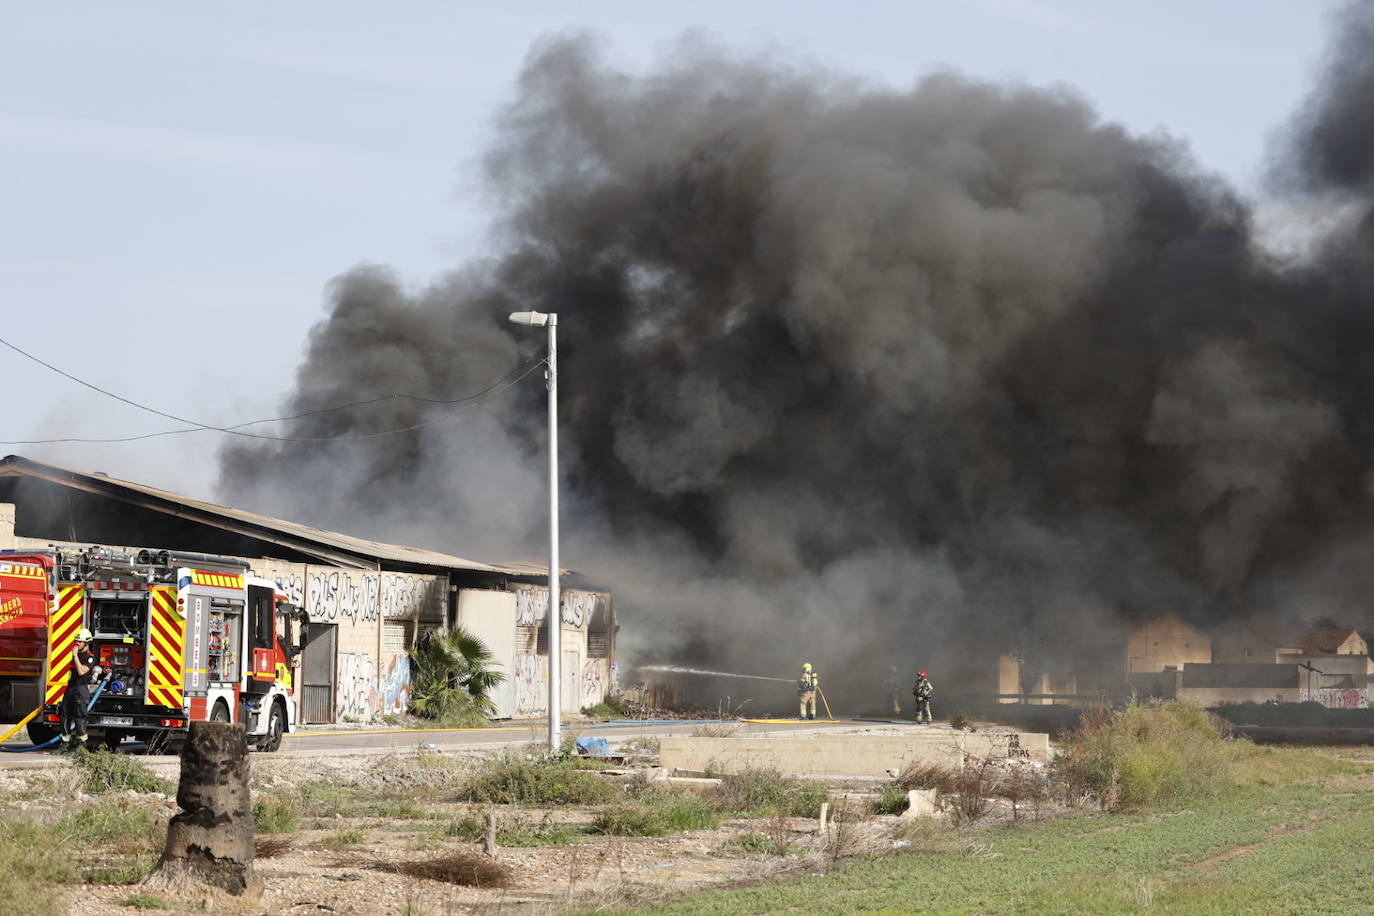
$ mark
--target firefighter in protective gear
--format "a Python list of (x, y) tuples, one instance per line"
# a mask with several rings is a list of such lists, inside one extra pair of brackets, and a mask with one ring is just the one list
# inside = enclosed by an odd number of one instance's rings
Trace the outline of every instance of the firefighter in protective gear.
[(923, 719), (927, 723), (932, 723), (931, 698), (933, 694), (933, 685), (928, 679), (926, 670), (920, 670), (913, 689), (913, 694), (915, 698), (915, 722), (919, 724)]
[(99, 668), (93, 655), (88, 648), (93, 637), (90, 630), (82, 627), (76, 637), (72, 657), (72, 666), (63, 700), (63, 718), (62, 751), (71, 752), (87, 747), (86, 719), (91, 697), (91, 686), (99, 675)]
[(803, 664), (803, 671), (798, 683), (800, 713), (798, 718), (815, 720), (816, 716), (816, 694), (819, 687), (819, 680), (818, 673), (814, 671), (812, 664), (808, 662)]

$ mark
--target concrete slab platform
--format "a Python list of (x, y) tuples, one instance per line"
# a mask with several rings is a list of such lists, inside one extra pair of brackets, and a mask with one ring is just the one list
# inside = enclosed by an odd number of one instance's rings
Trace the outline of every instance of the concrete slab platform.
[(853, 734), (841, 735), (818, 733), (777, 738), (762, 736), (720, 738), (677, 736), (660, 739), (660, 763), (665, 769), (735, 774), (749, 769), (774, 769), (790, 775), (846, 775), (890, 777), (913, 764), (960, 767), (969, 755), (992, 760), (1016, 759), (1044, 763), (1049, 759), (1048, 734), (1005, 731), (971, 733), (950, 729), (924, 729), (901, 735)]

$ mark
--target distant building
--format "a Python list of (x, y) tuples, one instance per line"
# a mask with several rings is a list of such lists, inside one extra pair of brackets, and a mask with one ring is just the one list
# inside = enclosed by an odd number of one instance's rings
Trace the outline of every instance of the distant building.
[(1212, 645), (1210, 636), (1175, 613), (1169, 612), (1143, 623), (1130, 630), (1126, 637), (1125, 668), (1127, 674), (1163, 672), (1167, 669), (1181, 669), (1185, 663), (1210, 663), (1212, 659)]
[(1342, 628), (1338, 627), (1301, 630), (1287, 633), (1281, 638), (1278, 648), (1279, 655), (1356, 655), (1369, 656), (1369, 646), (1359, 631), (1353, 628)]

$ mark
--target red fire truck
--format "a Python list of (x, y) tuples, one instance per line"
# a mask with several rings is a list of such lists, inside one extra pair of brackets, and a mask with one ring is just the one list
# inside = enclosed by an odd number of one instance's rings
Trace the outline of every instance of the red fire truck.
[(102, 547), (75, 551), (54, 551), (43, 679), (43, 712), (30, 727), (30, 737), (39, 744), (61, 731), (61, 702), (69, 676), (76, 633), (84, 626), (94, 634), (90, 649), (101, 668), (105, 684), (88, 717), (90, 741), (116, 747), (129, 736), (165, 747), (176, 747), (194, 720), (243, 722), (251, 744), (269, 752), (280, 748), (283, 735), (298, 727), (294, 664), (303, 645), (306, 615), (278, 592), (273, 581), (253, 576), (244, 562), (228, 558), (154, 551), (120, 552)]
[(0, 721), (16, 721), (37, 707), (41, 698), (41, 684), (46, 648), (47, 613), (51, 603), (53, 559), (49, 556), (5, 552), (0, 555)]

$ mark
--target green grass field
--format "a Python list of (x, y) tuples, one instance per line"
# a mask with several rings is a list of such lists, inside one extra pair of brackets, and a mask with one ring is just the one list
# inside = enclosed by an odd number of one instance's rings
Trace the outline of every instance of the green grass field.
[[(799, 913), (1072, 914), (1374, 914), (1374, 767), (1344, 762), (1315, 751), (1252, 749), (1239, 784), (1219, 797), (1134, 813), (1069, 815), (1047, 823), (989, 829), (963, 834), (963, 843), (949, 844), (946, 830), (936, 851), (919, 842), (888, 855), (847, 860), (827, 876), (796, 876), (778, 884), (695, 894), (652, 907), (654, 913), (709, 914)], [(1374, 755), (1366, 749), (1353, 755), (1369, 759)]]

